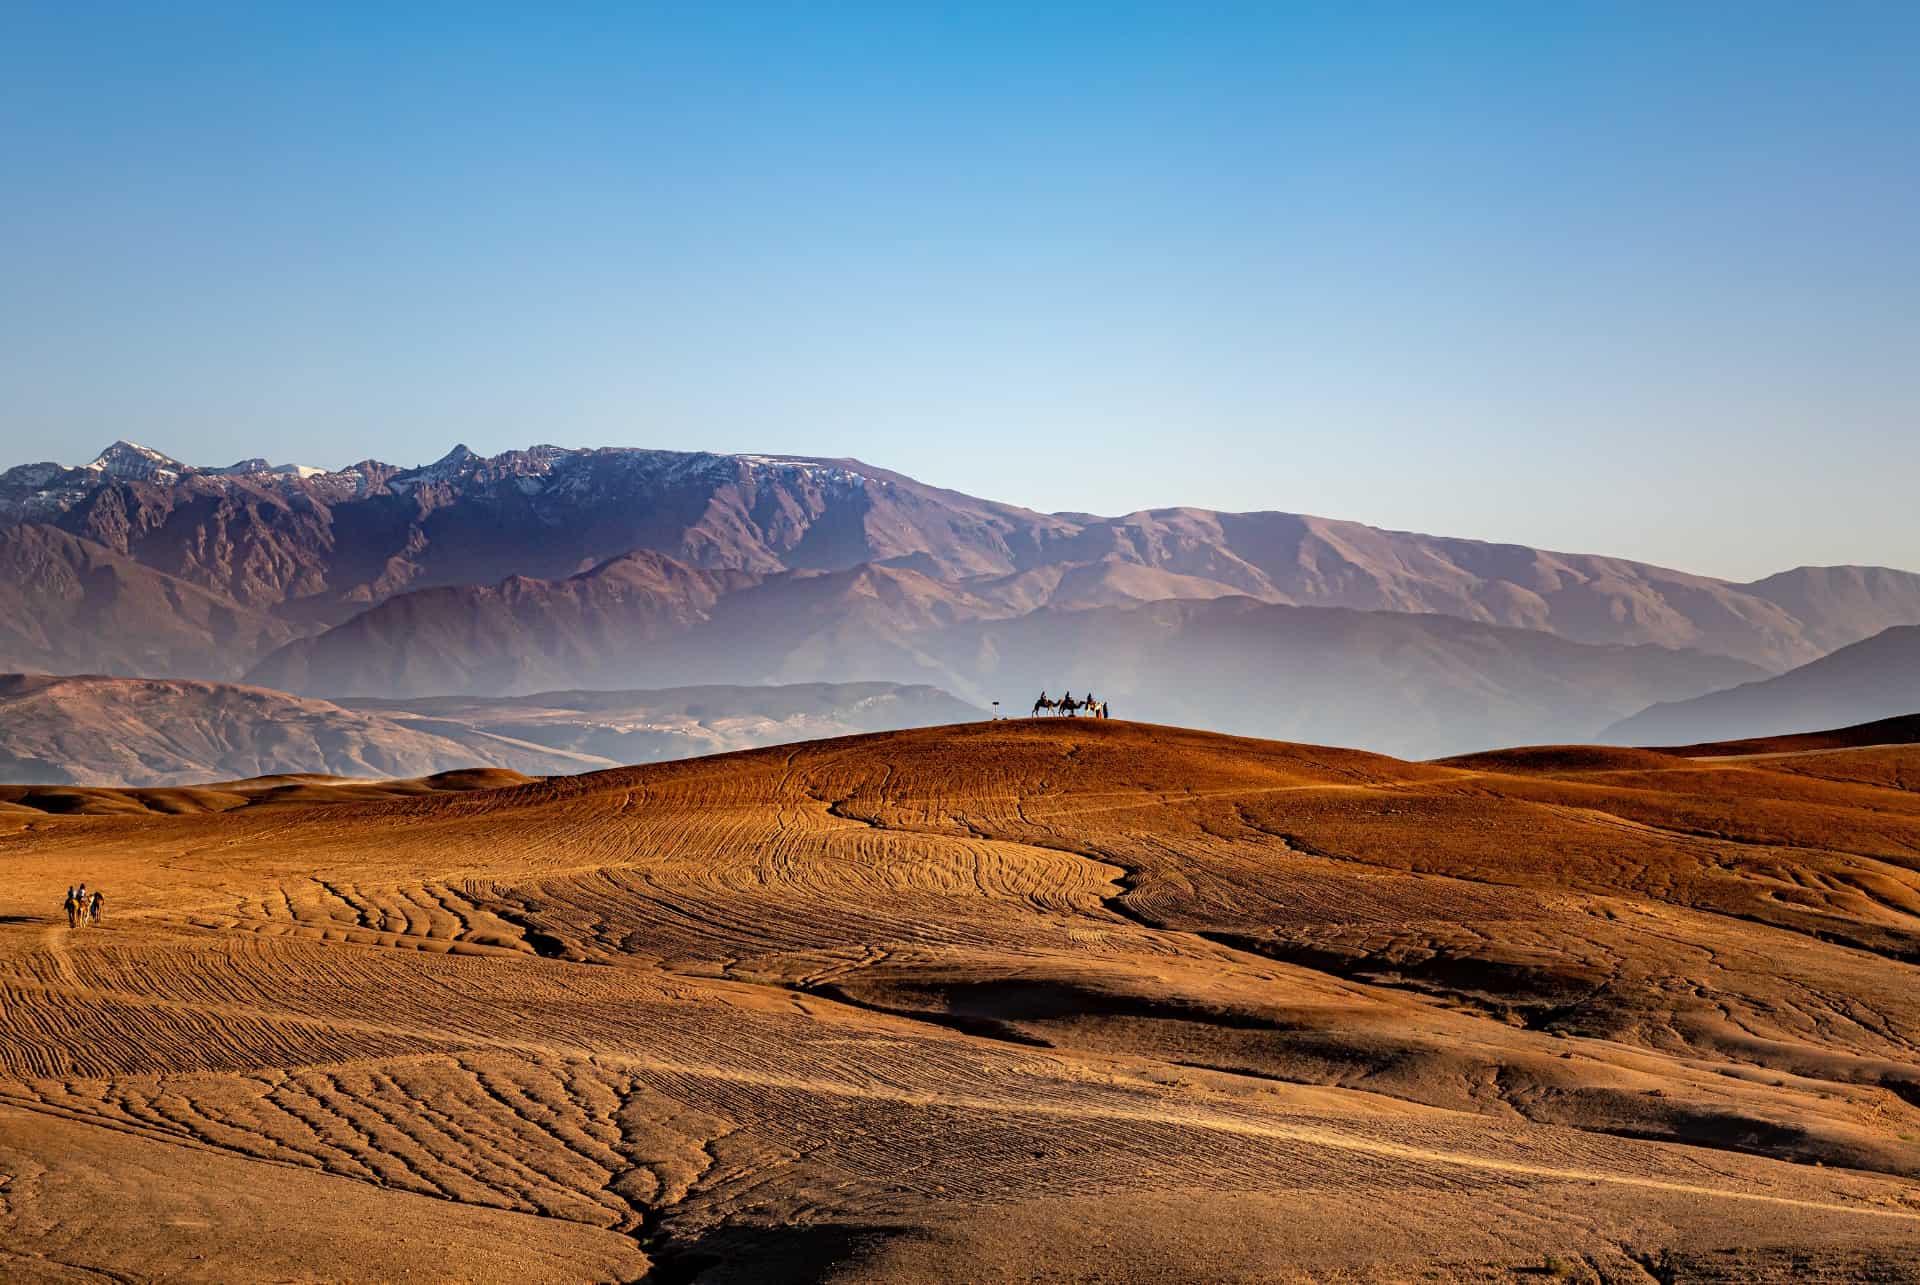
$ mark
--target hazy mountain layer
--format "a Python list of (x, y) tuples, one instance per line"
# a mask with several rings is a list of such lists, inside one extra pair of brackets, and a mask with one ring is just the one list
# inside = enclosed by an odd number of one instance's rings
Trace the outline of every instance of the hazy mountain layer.
[(512, 693), (552, 686), (560, 674), (592, 688), (656, 687), (673, 684), (885, 681), (932, 684), (980, 704), (1023, 712), (1041, 691), (1095, 691), (1132, 717), (1215, 727), (1253, 735), (1320, 739), (1421, 757), (1530, 740), (1582, 738), (1629, 711), (1756, 677), (1763, 671), (1732, 658), (1652, 647), (1597, 646), (1442, 616), (1284, 606), (1234, 597), (1084, 609), (1023, 611), (993, 582), (957, 586), (896, 566), (742, 579), (731, 593), (712, 593), (712, 577), (649, 554), (555, 583), (520, 579), (496, 589), (436, 590), (401, 596), (328, 633), (289, 645), (253, 671), (253, 681), (336, 697)]
[(462, 766), (524, 767), (543, 772), (579, 771), (596, 764), (530, 747), (521, 752), (478, 750), (446, 736), (408, 727), (391, 719), (264, 689), (189, 681), (0, 674), (0, 780), (8, 783), (161, 786), (290, 774), (368, 777), (415, 777)]
[(1660, 703), (1606, 729), (1603, 739), (1616, 744), (1684, 744), (1766, 737), (1825, 729), (1920, 712), (1920, 627), (1895, 627), (1782, 675), (1685, 700)]
[(0, 531), (0, 666), (21, 670), (94, 671), (214, 678), (239, 676), (247, 661), (286, 642), (300, 631), (284, 619), (244, 606), (216, 592), (153, 569), (97, 543), (46, 526), (26, 525)]
[(275, 775), (405, 778), (476, 767), (549, 775), (831, 736), (977, 719), (983, 713), (936, 689), (877, 683), (760, 689), (717, 687), (660, 692), (563, 692), (506, 700), (370, 703), (355, 709), (265, 689), (193, 681), (0, 674), (0, 782), (17, 784), (167, 786)]
[(639, 691), (563, 691), (504, 698), (446, 697), (402, 701), (356, 700), (344, 702), (351, 708), (380, 714), (408, 727), (433, 730), (448, 726), (450, 735), (502, 737), (612, 764), (642, 763), (864, 732), (894, 730), (982, 719), (987, 713), (932, 686), (883, 683), (809, 683), (771, 686), (715, 685)]

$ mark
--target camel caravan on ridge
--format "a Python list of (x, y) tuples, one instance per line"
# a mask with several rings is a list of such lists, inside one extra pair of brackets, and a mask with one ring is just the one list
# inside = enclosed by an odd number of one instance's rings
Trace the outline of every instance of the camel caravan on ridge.
[(1084, 712), (1089, 717), (1110, 718), (1107, 702), (1097, 701), (1089, 692), (1084, 699), (1076, 701), (1068, 691), (1057, 701), (1049, 699), (1043, 690), (1033, 707), (1032, 716), (1038, 717), (1043, 714), (1072, 717)]

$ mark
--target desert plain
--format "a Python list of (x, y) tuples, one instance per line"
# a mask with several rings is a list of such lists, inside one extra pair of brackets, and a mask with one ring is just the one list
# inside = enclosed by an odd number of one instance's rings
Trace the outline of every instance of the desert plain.
[[(1548, 747), (1430, 763), (1113, 721), (1021, 720), (876, 734), (546, 780), (493, 771), (387, 784), (284, 777), (190, 789), (0, 789), (0, 1275), (9, 1280), (903, 1281), (1909, 1280), (1920, 1271), (1920, 745), (1648, 750)], [(103, 923), (70, 929), (60, 899), (80, 879), (108, 894)]]

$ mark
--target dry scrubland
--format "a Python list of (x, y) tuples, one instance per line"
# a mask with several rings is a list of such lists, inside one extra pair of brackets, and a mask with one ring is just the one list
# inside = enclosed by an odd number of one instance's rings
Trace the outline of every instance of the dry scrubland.
[[(1920, 748), (1880, 747), (1713, 761), (1628, 750), (1532, 750), (1434, 764), (1116, 723), (1001, 723), (871, 736), (545, 782), (495, 775), (351, 789), (299, 778), (193, 791), (10, 790), (0, 807), (0, 1274), (21, 1282), (95, 1279), (886, 1280), (1908, 1279), (1920, 1272), (1920, 972)], [(105, 926), (70, 932), (56, 903), (80, 876), (111, 894)]]

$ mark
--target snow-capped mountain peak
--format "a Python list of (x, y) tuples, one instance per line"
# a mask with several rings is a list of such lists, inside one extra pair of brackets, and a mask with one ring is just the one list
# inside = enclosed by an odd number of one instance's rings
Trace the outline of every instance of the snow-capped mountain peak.
[(120, 479), (171, 482), (194, 470), (177, 460), (143, 445), (122, 439), (105, 448), (94, 460), (81, 467), (85, 470)]
[(263, 457), (253, 457), (226, 467), (205, 471), (214, 476), (225, 477), (237, 476), (258, 477), (289, 477), (305, 480), (326, 474), (330, 470), (299, 464), (273, 464)]

